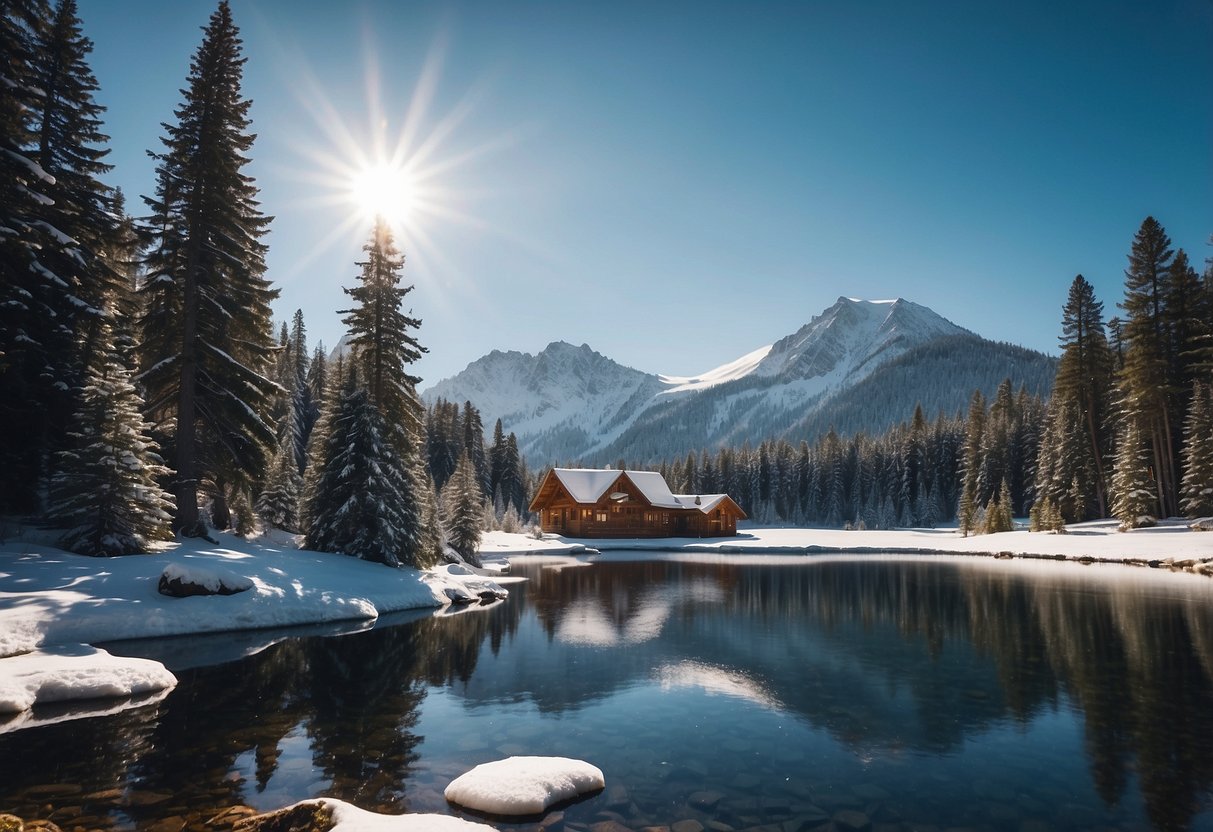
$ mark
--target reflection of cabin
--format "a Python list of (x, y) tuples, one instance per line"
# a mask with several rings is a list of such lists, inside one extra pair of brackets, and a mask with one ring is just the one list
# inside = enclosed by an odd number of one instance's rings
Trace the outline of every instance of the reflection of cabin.
[(659, 472), (553, 468), (547, 473), (530, 505), (530, 511), (538, 513), (543, 531), (578, 537), (710, 537), (735, 535), (737, 521), (746, 518), (745, 512), (726, 494), (674, 495)]

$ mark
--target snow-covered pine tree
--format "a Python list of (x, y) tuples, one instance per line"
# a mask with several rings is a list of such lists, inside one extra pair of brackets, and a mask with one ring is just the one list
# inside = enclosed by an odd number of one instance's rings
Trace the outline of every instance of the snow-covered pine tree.
[(474, 407), (470, 401), (465, 401), (463, 408), (462, 422), (463, 428), (463, 447), (473, 463), (482, 500), (491, 493), (489, 466), (484, 438), (484, 428), (482, 418), (478, 409)]
[(461, 457), (444, 493), (446, 514), (444, 525), (448, 544), (474, 566), (480, 566), (478, 548), (481, 536), (482, 510), (482, 499), (477, 475), (470, 457), (465, 453)]
[(110, 346), (95, 351), (70, 435), (75, 440), (73, 449), (61, 451), (58, 472), (50, 483), (50, 499), (45, 518), (51, 525), (67, 528), (60, 545), (72, 552), (95, 556), (109, 556), (145, 552), (149, 541), (171, 538), (172, 499), (156, 482), (169, 472), (161, 463), (141, 413), (142, 402), (131, 379), (131, 371), (123, 364), (109, 337), (109, 327), (102, 323), (101, 342)]
[(961, 471), (962, 485), (958, 510), (959, 529), (965, 536), (977, 528), (976, 518), (980, 503), (979, 486), (982, 440), (984, 435), (986, 411), (984, 398), (978, 389), (971, 400), (965, 427), (965, 436), (961, 459)]
[(105, 162), (107, 137), (102, 131), (101, 115), (105, 109), (93, 99), (99, 86), (87, 62), (93, 43), (83, 34), (75, 0), (59, 0), (49, 22), (37, 32), (34, 66), (35, 80), (41, 92), (38, 101), (36, 162), (56, 180), (46, 189), (54, 204), (42, 206), (42, 220), (62, 245), (44, 253), (47, 266), (70, 285), (63, 294), (59, 315), (74, 334), (72, 354), (65, 356), (75, 377), (80, 378), (91, 361), (91, 352), (99, 347), (99, 324), (106, 304), (128, 290), (124, 274), (104, 257), (119, 233), (114, 191), (97, 178), (113, 168)]
[[(21, 439), (0, 444), (0, 511), (32, 512), (38, 508), (50, 452), (62, 446), (68, 418), (73, 409), (73, 394), (83, 378), (74, 325), (80, 310), (95, 311), (79, 296), (74, 274), (63, 269), (65, 260), (79, 266), (69, 253), (78, 244), (56, 226), (69, 218), (55, 207), (53, 192), (57, 180), (38, 163), (47, 102), (43, 87), (46, 56), (42, 50), (53, 19), (46, 3), (36, 0), (8, 0), (0, 14), (0, 282), (0, 435)], [(76, 115), (92, 105), (91, 91), (80, 86), (91, 78), (86, 65), (73, 62), (64, 68), (65, 73), (83, 72), (62, 107)], [(88, 134), (72, 135), (64, 128), (47, 132), (55, 149), (74, 138), (86, 143)], [(87, 155), (95, 149), (82, 144), (70, 151)], [(88, 42), (82, 40), (69, 46), (79, 47)]]
[(1146, 217), (1134, 238), (1125, 275), (1125, 299), (1120, 305), (1127, 317), (1124, 326), (1124, 366), (1119, 375), (1120, 399), (1125, 418), (1136, 422), (1135, 429), (1144, 433), (1144, 440), (1152, 449), (1152, 458), (1149, 463), (1154, 472), (1154, 483), (1157, 506), (1142, 515), (1155, 517), (1161, 509), (1163, 517), (1177, 513), (1177, 468), (1174, 455), (1177, 425), (1172, 425), (1170, 352), (1171, 348), (1165, 306), (1169, 290), (1170, 269), (1172, 258), (1171, 242), (1161, 225), (1152, 217)]
[(227, 0), (222, 0), (204, 30), (203, 41), (194, 55), (175, 123), (165, 125), (164, 152), (157, 155), (157, 195), (144, 198), (154, 214), (145, 225), (150, 245), (146, 261), (140, 379), (146, 390), (149, 417), (164, 431), (171, 446), (177, 507), (174, 527), (189, 536), (205, 533), (199, 510), (199, 489), (205, 478), (216, 479), (215, 499), (223, 500), (226, 482), (237, 488), (246, 487), (264, 473), (277, 436), (268, 415), (278, 388), (267, 376), (273, 344), (270, 304), (277, 294), (264, 279), (266, 246), (260, 242), (270, 220), (260, 212), (254, 180), (243, 172), (254, 137), (249, 131), (249, 101), (241, 98), (240, 84), (245, 60)]
[[(292, 532), (299, 531), (299, 517), (303, 488), (303, 476), (300, 472), (296, 456), (298, 445), (296, 421), (288, 417), (284, 421), (277, 448), (256, 504), (257, 513), (266, 525)], [(297, 401), (299, 397), (297, 391), (293, 398)]]
[(313, 460), (316, 480), (308, 495), (306, 544), (309, 549), (337, 552), (393, 566), (417, 566), (422, 544), (422, 507), (411, 472), (402, 464), (383, 418), (367, 390), (359, 388), (355, 374), (351, 374), (317, 459)]
[[(1079, 457), (1070, 461), (1070, 468), (1092, 471), (1093, 475), (1089, 484), (1092, 492), (1074, 505), (1070, 515), (1075, 522), (1106, 515), (1108, 506), (1105, 461), (1111, 450), (1111, 436), (1109, 428), (1109, 401), (1113, 386), (1113, 355), (1107, 343), (1102, 316), (1103, 305), (1096, 299), (1093, 287), (1081, 274), (1072, 281), (1062, 315), (1061, 355), (1053, 391), (1052, 419), (1078, 420), (1082, 441), (1071, 449)], [(1064, 436), (1074, 432), (1073, 426), (1057, 426)], [(1038, 481), (1038, 487), (1048, 488), (1047, 484)]]
[(1184, 470), (1181, 491), (1181, 507), (1185, 515), (1190, 518), (1213, 516), (1213, 388), (1208, 384), (1195, 383), (1193, 387), (1192, 401), (1185, 426), (1185, 437)]
[(355, 302), (351, 309), (339, 310), (348, 329), (352, 366), (356, 367), (368, 392), (396, 436), (394, 440), (405, 455), (410, 458), (419, 455), (424, 426), (424, 409), (414, 390), (420, 379), (409, 374), (406, 369), (426, 352), (413, 335), (422, 322), (406, 314), (402, 306), (403, 300), (413, 287), (400, 285), (404, 258), (395, 245), (391, 230), (383, 220), (378, 219), (363, 250), (368, 258), (358, 264), (361, 268), (358, 285), (342, 289)]
[(1149, 445), (1149, 435), (1141, 428), (1139, 421), (1144, 417), (1129, 413), (1122, 418), (1121, 432), (1117, 442), (1117, 453), (1112, 477), (1113, 499), (1112, 508), (1114, 516), (1119, 520), (1121, 530), (1152, 526), (1156, 523), (1155, 511), (1158, 505), (1157, 492), (1151, 478), (1150, 462), (1153, 455)]
[(314, 412), (315, 410), (308, 378), (310, 367), (310, 357), (307, 346), (306, 327), (301, 309), (297, 309), (293, 315), (290, 333), (290, 339), (293, 362), (292, 389), (296, 399), (293, 403), (295, 419), (297, 426), (296, 460), (300, 473), (306, 469), (306, 450), (309, 437), (315, 421)]

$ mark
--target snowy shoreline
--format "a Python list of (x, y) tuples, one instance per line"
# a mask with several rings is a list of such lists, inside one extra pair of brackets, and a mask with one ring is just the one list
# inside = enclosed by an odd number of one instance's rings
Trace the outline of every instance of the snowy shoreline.
[(1182, 568), (1199, 572), (1201, 563), (1208, 565), (1206, 574), (1213, 574), (1213, 535), (1192, 531), (1185, 520), (1164, 521), (1155, 527), (1119, 533), (1113, 520), (1069, 525), (1067, 534), (1031, 533), (1022, 529), (1010, 532), (962, 537), (954, 528), (877, 531), (759, 527), (741, 528), (735, 537), (700, 539), (587, 539), (545, 535), (542, 540), (498, 533), (487, 535), (481, 553), (497, 557), (554, 556), (609, 556), (614, 553), (640, 552), (752, 557), (759, 555), (807, 556), (836, 554), (857, 555), (945, 555), (1031, 559)]
[[(250, 540), (218, 533), (215, 544), (199, 540), (182, 540), (149, 555), (108, 558), (83, 558), (43, 544), (18, 541), (0, 542), (0, 714), (27, 711), (35, 704), (53, 701), (130, 696), (173, 686), (175, 680), (169, 671), (82, 646), (126, 640), (361, 621), (369, 624), (388, 612), (444, 607), (452, 597), (474, 593), (485, 578), (458, 567), (441, 566), (431, 570), (394, 569), (342, 555), (297, 549), (296, 539), (282, 534)], [(1213, 534), (1193, 532), (1181, 521), (1167, 521), (1154, 528), (1118, 533), (1113, 520), (1074, 525), (1065, 536), (1019, 531), (965, 538), (952, 529), (865, 531), (793, 528), (742, 528), (736, 537), (708, 539), (567, 539), (549, 534), (539, 538), (493, 531), (484, 536), (480, 551), (490, 574), (500, 575), (506, 557), (553, 558), (570, 565), (631, 558), (724, 558), (752, 562), (765, 555), (792, 561), (824, 555), (977, 556), (1151, 566), (1213, 575)], [(252, 586), (237, 594), (174, 598), (158, 593), (159, 577), (165, 573), (227, 574)], [(503, 575), (496, 582), (522, 580)]]

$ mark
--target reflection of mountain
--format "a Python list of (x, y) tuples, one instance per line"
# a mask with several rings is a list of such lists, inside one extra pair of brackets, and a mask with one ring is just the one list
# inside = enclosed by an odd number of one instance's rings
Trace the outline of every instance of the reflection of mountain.
[[(438, 751), (473, 739), (474, 754), (494, 755), (536, 726), (517, 716), (532, 706), (568, 732), (613, 695), (701, 691), (725, 718), (747, 709), (781, 722), (798, 721), (863, 755), (892, 758), (905, 750), (940, 761), (1009, 726), (1024, 730), (1075, 709), (1095, 787), (1107, 804), (1135, 803), (1138, 790), (1155, 828), (1182, 828), (1207, 805), (1213, 772), (1213, 585), (1199, 581), (1174, 585), (1204, 600), (1167, 595), (1158, 581), (1112, 583), (1072, 566), (1026, 576), (1022, 561), (1006, 568), (990, 561), (817, 560), (784, 566), (665, 563), (603, 563), (579, 569), (522, 568), (531, 578), (502, 605), (457, 616), (404, 617), (402, 623), (335, 638), (260, 638), (261, 651), (227, 664), (202, 666), (181, 656), (178, 686), (163, 702), (109, 716), (0, 734), (0, 807), (20, 810), (48, 802), (34, 786), (66, 783), (86, 794), (126, 795), (80, 801), (84, 828), (141, 825), (178, 814), (193, 824), (236, 802), (268, 809), (318, 792), (395, 812), (437, 799), (451, 772), (431, 768)], [(478, 721), (480, 737), (460, 734), (456, 722)]]
[(1152, 820), (1160, 828), (1183, 827), (1213, 781), (1213, 605), (1156, 597), (1140, 584), (1095, 577), (1083, 585), (1075, 571), (1028, 577), (980, 563), (871, 560), (769, 568), (667, 563), (597, 564), (588, 569), (556, 571), (531, 567), (524, 602), (548, 636), (511, 639), (501, 661), (485, 665), (459, 691), (471, 705), (528, 698), (544, 711), (577, 710), (638, 682), (693, 686), (780, 708), (858, 748), (911, 748), (944, 754), (1003, 721), (1027, 724), (1068, 697), (1084, 712), (1087, 752), (1096, 787), (1109, 806), (1121, 800), (1135, 770)]

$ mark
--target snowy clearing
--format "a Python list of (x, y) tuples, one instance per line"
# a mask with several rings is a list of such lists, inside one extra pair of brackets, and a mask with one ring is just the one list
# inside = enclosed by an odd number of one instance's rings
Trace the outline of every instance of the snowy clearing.
[(587, 762), (561, 757), (516, 756), (479, 765), (450, 783), (443, 793), (447, 800), (474, 810), (490, 814), (511, 816), (540, 814), (550, 806), (605, 787), (603, 772)]

